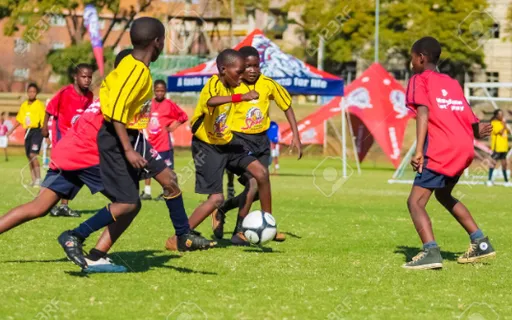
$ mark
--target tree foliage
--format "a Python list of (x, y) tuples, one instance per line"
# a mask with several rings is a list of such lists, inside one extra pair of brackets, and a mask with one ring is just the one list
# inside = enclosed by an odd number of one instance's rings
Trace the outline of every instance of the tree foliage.
[[(392, 60), (402, 60), (406, 68), (409, 68), (409, 52), (414, 41), (424, 36), (432, 36), (438, 39), (443, 47), (442, 62), (459, 70), (476, 65), (484, 65), (483, 43), (489, 38), (493, 20), (485, 11), (488, 5), (486, 0), (455, 1), (451, 0), (426, 0), (422, 1), (412, 0), (380, 0), (379, 45), (379, 61), (385, 64)], [(302, 21), (298, 22), (302, 27), (302, 31), (308, 40), (306, 52), (311, 57), (315, 56), (320, 36), (324, 37), (326, 46), (325, 55), (326, 60), (340, 64), (362, 58), (368, 61), (373, 61), (374, 49), (375, 0), (365, 0), (338, 1), (332, 0), (325, 1), (323, 6), (318, 6), (314, 1), (290, 0), (287, 8), (302, 7)]]

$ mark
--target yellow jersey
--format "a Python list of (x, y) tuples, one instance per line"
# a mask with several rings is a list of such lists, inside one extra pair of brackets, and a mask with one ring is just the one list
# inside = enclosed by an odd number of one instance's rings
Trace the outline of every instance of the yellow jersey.
[(16, 121), (21, 124), (24, 129), (31, 128), (42, 128), (44, 123), (45, 114), (46, 110), (45, 111), (45, 106), (40, 100), (36, 99), (36, 100), (29, 104), (29, 101), (25, 101), (21, 106), (19, 111), (16, 117)]
[[(491, 136), (491, 147), (492, 151), (497, 152), (508, 152), (508, 136), (510, 132), (507, 129), (504, 125), (502, 121), (498, 120), (493, 120), (492, 119), (491, 124), (493, 128)], [(500, 133), (504, 128), (505, 130), (500, 135)]]
[(236, 104), (232, 113), (232, 123), (231, 130), (237, 132), (249, 134), (257, 134), (268, 130), (271, 121), (269, 115), (270, 100), (274, 100), (279, 108), (284, 111), (290, 108), (292, 101), (290, 94), (278, 83), (272, 79), (261, 74), (255, 84), (247, 84), (243, 83), (235, 89), (235, 94), (244, 94), (252, 90), (258, 92), (259, 96), (259, 100), (245, 101)]
[(228, 96), (233, 95), (233, 89), (225, 87), (218, 76), (214, 74), (207, 82), (201, 91), (198, 103), (193, 114), (191, 121), (192, 130), (195, 137), (206, 143), (217, 145), (223, 145), (229, 143), (233, 137), (230, 127), (230, 113), (233, 103), (228, 103), (215, 107), (208, 107), (207, 102), (211, 97), (220, 96)]
[(106, 121), (110, 121), (114, 120), (125, 124), (127, 129), (143, 129), (147, 127), (149, 121), (151, 101), (153, 95), (152, 88), (152, 79), (149, 68), (142, 62), (135, 59), (132, 55), (127, 55), (120, 63), (103, 81), (100, 88), (100, 95), (101, 111)]

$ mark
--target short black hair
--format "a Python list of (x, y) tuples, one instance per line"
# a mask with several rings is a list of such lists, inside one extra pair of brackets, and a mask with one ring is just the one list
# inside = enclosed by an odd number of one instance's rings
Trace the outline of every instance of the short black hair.
[(151, 42), (158, 38), (161, 38), (165, 36), (165, 28), (161, 21), (155, 18), (149, 17), (143, 17), (135, 20), (131, 26), (130, 31), (130, 37), (133, 47), (142, 49), (147, 47)]
[(82, 69), (88, 69), (92, 71), (93, 73), (94, 69), (92, 65), (87, 63), (78, 63), (80, 64), (76, 65), (73, 71), (73, 75), (79, 74), (77, 73)]
[(117, 55), (115, 59), (114, 66), (114, 68), (118, 68), (117, 67), (122, 60), (127, 56), (132, 53), (133, 49), (125, 49), (121, 51), (117, 54)]
[(217, 66), (219, 68), (232, 64), (236, 59), (244, 59), (243, 55), (239, 52), (235, 50), (231, 49), (225, 49), (219, 54), (216, 60)]
[(438, 62), (441, 54), (441, 46), (437, 39), (430, 37), (423, 37), (415, 42), (412, 47), (412, 51), (417, 54), (422, 54), (427, 57), (428, 61), (435, 64)]
[(158, 79), (159, 80), (155, 80), (154, 83), (154, 88), (158, 87), (156, 86), (158, 85), (162, 85), (167, 88), (167, 86), (164, 80)]
[(35, 88), (37, 93), (39, 93), (39, 88), (37, 84), (35, 83), (29, 83), (27, 87), (27, 92), (28, 90), (28, 89), (32, 87), (33, 88)]
[(251, 57), (255, 57), (259, 58), (260, 57), (259, 53), (256, 48), (255, 48), (251, 46), (244, 46), (238, 50), (243, 56), (245, 58)]

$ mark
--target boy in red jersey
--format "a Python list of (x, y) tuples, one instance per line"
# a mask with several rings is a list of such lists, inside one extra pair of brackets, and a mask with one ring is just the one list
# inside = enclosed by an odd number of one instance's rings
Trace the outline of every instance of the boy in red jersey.
[(417, 141), (416, 152), (411, 161), (413, 168), (417, 173), (407, 204), (413, 222), (423, 244), (423, 250), (402, 267), (409, 269), (433, 269), (442, 267), (442, 259), (439, 248), (434, 238), (431, 222), (425, 208), (430, 197), (434, 193), (436, 198), (455, 218), (464, 228), (469, 235), (471, 243), (469, 249), (457, 261), (461, 263), (471, 263), (497, 255), (488, 239), (479, 228), (468, 210), (463, 204), (452, 196), (452, 191), (464, 170), (471, 164), (474, 155), (473, 136), (484, 137), (490, 134), (492, 127), (488, 124), (479, 124), (466, 99), (458, 82), (448, 76), (435, 71), (441, 52), (441, 47), (438, 41), (431, 37), (425, 37), (414, 43), (411, 51), (412, 67), (415, 74), (409, 81), (406, 96), (407, 106), (417, 112)]
[[(172, 101), (165, 98), (166, 90), (166, 83), (162, 80), (156, 80), (154, 83), (154, 96), (151, 106), (151, 114), (148, 126), (145, 132), (149, 142), (164, 160), (169, 168), (174, 169), (174, 151), (170, 137), (170, 133), (174, 132), (177, 128), (188, 120), (187, 114), (176, 104)], [(151, 178), (145, 181), (145, 188), (141, 195), (141, 200), (151, 200)], [(156, 200), (163, 200), (163, 193), (156, 198)]]
[[(93, 94), (89, 89), (92, 79), (93, 67), (88, 64), (81, 63), (77, 65), (74, 71), (74, 83), (63, 87), (50, 101), (46, 109), (46, 114), (43, 126), (42, 133), (44, 137), (48, 138), (48, 120), (50, 116), (53, 116), (55, 123), (55, 132), (52, 133), (52, 148), (55, 147), (60, 140), (72, 126), (72, 125), (84, 111), (93, 101)], [(60, 206), (52, 208), (51, 215), (56, 216), (80, 217), (79, 213), (69, 208), (67, 199), (63, 199)]]

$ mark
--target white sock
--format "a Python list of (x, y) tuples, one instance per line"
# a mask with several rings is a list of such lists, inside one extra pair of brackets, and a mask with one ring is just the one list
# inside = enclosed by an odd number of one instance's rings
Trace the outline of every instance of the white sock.
[(280, 169), (279, 168), (279, 164), (276, 164), (275, 167), (276, 170)]
[(40, 185), (40, 179), (35, 179), (34, 184), (36, 185)]
[(151, 186), (146, 185), (144, 189), (144, 193), (150, 195), (151, 195)]

